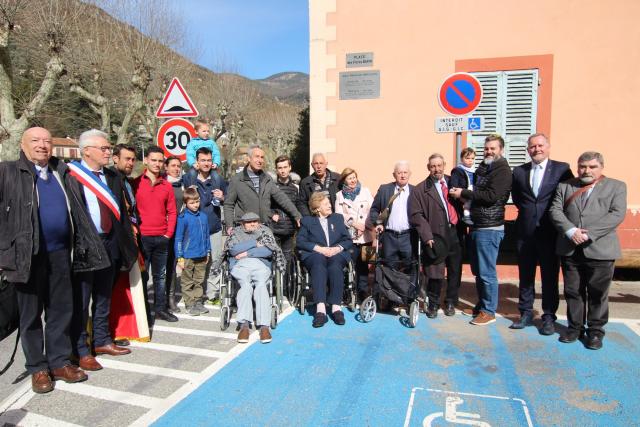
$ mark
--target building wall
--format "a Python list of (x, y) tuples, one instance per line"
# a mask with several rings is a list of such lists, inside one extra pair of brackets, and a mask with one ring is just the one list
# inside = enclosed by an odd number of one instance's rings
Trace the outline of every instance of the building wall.
[[(605, 175), (627, 181), (629, 210), (623, 241), (625, 247), (640, 248), (637, 213), (640, 206), (640, 168), (628, 165), (635, 158), (635, 124), (640, 116), (640, 79), (637, 74), (640, 67), (640, 25), (636, 24), (640, 13), (640, 0), (620, 0), (608, 2), (600, 0), (494, 0), (490, 2), (473, 0), (404, 0), (392, 3), (381, 0), (310, 0), (311, 66), (311, 152), (328, 152), (329, 166), (338, 171), (347, 166), (357, 169), (364, 185), (375, 191), (379, 184), (390, 181), (394, 162), (403, 158), (412, 161), (412, 182), (417, 183), (427, 175), (426, 158), (433, 152), (443, 153), (449, 166), (455, 166), (455, 143), (453, 134), (435, 134), (434, 119), (448, 115), (439, 107), (437, 92), (442, 81), (452, 72), (489, 70), (493, 64), (527, 62), (534, 58), (544, 58), (548, 73), (540, 75), (538, 129), (549, 134), (552, 145), (552, 158), (569, 162), (575, 170), (576, 157), (585, 150), (598, 150), (605, 156)], [(338, 72), (364, 69), (346, 69), (345, 53), (374, 52), (374, 66), (366, 69), (380, 70), (381, 98), (365, 100), (338, 100)]]

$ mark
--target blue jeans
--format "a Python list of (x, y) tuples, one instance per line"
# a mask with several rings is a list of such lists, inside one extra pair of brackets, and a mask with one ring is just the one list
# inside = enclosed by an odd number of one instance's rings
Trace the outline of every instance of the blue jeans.
[(497, 260), (500, 244), (504, 236), (504, 230), (493, 230), (479, 229), (471, 231), (472, 248), (471, 255), (471, 265), (473, 274), (476, 276), (476, 287), (479, 301), (475, 308), (494, 316), (498, 305), (498, 283), (496, 267)]
[(155, 312), (162, 311), (166, 311), (165, 281), (169, 239), (163, 236), (146, 236), (142, 235), (141, 238), (145, 263), (145, 272), (142, 277), (145, 289), (147, 288), (149, 265), (151, 269), (153, 279), (155, 302)]

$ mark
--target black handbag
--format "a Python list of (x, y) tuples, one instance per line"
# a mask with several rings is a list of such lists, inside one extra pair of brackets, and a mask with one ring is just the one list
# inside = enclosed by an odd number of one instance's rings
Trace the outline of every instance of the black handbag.
[[(19, 328), (19, 316), (16, 292), (14, 284), (10, 283), (5, 279), (4, 275), (0, 271), (0, 341), (2, 341)], [(14, 349), (10, 359), (6, 366), (0, 370), (0, 375), (4, 374), (13, 363), (17, 349), (19, 338), (19, 333), (17, 333)]]

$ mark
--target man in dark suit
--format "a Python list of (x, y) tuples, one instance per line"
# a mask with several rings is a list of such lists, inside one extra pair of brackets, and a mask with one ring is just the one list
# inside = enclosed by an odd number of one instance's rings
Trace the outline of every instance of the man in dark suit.
[(559, 182), (563, 182), (573, 177), (568, 163), (556, 161), (549, 159), (550, 145), (547, 137), (541, 133), (535, 133), (528, 138), (528, 151), (531, 161), (515, 168), (513, 172), (512, 189), (512, 199), (518, 210), (518, 217), (516, 222), (519, 275), (519, 309), (521, 317), (509, 327), (513, 329), (522, 329), (533, 323), (533, 305), (535, 297), (535, 285), (536, 265), (540, 265), (542, 284), (542, 326), (540, 333), (544, 335), (551, 335), (555, 332), (554, 324), (559, 301), (558, 285), (559, 259), (555, 252), (556, 231), (549, 219), (548, 211)]
[(564, 343), (574, 343), (585, 330), (585, 319), (587, 324), (587, 348), (596, 350), (601, 348), (605, 332), (604, 327), (608, 320), (608, 294), (614, 271), (614, 260), (621, 257), (621, 249), (616, 230), (625, 218), (627, 208), (626, 201), (626, 183), (606, 177), (602, 174), (604, 166), (603, 156), (596, 152), (585, 152), (578, 159), (578, 177), (559, 184), (549, 211), (550, 219), (558, 231), (556, 253), (560, 255), (564, 280), (564, 292), (567, 305), (568, 332), (559, 339)]
[(367, 224), (368, 228), (375, 228), (377, 233), (383, 233), (380, 237), (385, 260), (395, 268), (399, 268), (411, 262), (413, 251), (409, 218), (409, 197), (415, 186), (408, 184), (411, 173), (408, 161), (400, 161), (395, 164), (393, 175), (395, 181), (390, 183), (381, 185), (376, 194), (369, 213)]
[(92, 323), (94, 350), (97, 355), (106, 354), (116, 356), (130, 353), (129, 349), (123, 348), (114, 344), (109, 330), (109, 319), (112, 291), (116, 276), (122, 266), (128, 271), (137, 258), (137, 248), (133, 239), (131, 224), (124, 200), (123, 180), (112, 170), (105, 167), (110, 162), (112, 147), (105, 132), (93, 129), (82, 133), (78, 141), (83, 161), (70, 163), (71, 172), (76, 179), (75, 185), (79, 187), (84, 201), (84, 207), (101, 239), (111, 264), (105, 268), (80, 272), (74, 278), (74, 310), (71, 331), (71, 336), (74, 354), (79, 358), (79, 364), (82, 369), (93, 371), (103, 369), (93, 356), (88, 341), (87, 331), (90, 303), (92, 299)]
[(461, 263), (462, 251), (456, 227), (459, 220), (454, 203), (460, 203), (449, 198), (448, 193), (450, 177), (444, 174), (446, 164), (442, 155), (436, 153), (429, 157), (428, 166), (430, 174), (425, 180), (416, 186), (409, 199), (409, 206), (410, 222), (417, 230), (422, 242), (430, 247), (435, 246), (434, 235), (439, 235), (447, 242), (448, 250), (448, 255), (442, 262), (424, 266), (428, 280), (427, 285), (428, 304), (426, 312), (428, 318), (435, 318), (440, 304), (440, 296), (442, 288), (445, 284), (444, 276), (446, 264), (447, 274), (445, 304), (444, 312), (446, 316), (453, 316), (458, 299), (461, 274)]

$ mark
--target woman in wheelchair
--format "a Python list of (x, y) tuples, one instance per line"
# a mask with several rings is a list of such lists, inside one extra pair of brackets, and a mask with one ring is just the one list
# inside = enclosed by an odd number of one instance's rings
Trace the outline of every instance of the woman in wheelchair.
[[(352, 240), (346, 227), (342, 215), (332, 213), (331, 203), (327, 195), (321, 192), (317, 192), (310, 195), (309, 208), (313, 215), (303, 217), (301, 221), (301, 227), (297, 235), (296, 244), (301, 260), (310, 274), (314, 301), (317, 305), (312, 325), (314, 327), (321, 327), (327, 322), (326, 305), (330, 304), (333, 321), (338, 325), (344, 325), (345, 319), (340, 306), (342, 299), (344, 283), (343, 269), (350, 259), (349, 249), (352, 245)], [(327, 296), (327, 280), (329, 285), (329, 291)]]
[(282, 271), (284, 267), (284, 257), (270, 229), (260, 223), (260, 218), (256, 213), (247, 212), (240, 219), (241, 225), (234, 228), (233, 234), (228, 237), (222, 257), (215, 261), (214, 266), (217, 271), (223, 262), (224, 256), (228, 256), (230, 273), (237, 281), (240, 287), (236, 295), (237, 311), (236, 316), (239, 328), (238, 342), (243, 343), (248, 342), (250, 333), (249, 328), (254, 316), (252, 299), (255, 300), (256, 328), (259, 328), (260, 342), (269, 343), (272, 339), (269, 327), (271, 320), (271, 303), (268, 288), (268, 284), (271, 274), (271, 262), (276, 262), (276, 266)]

